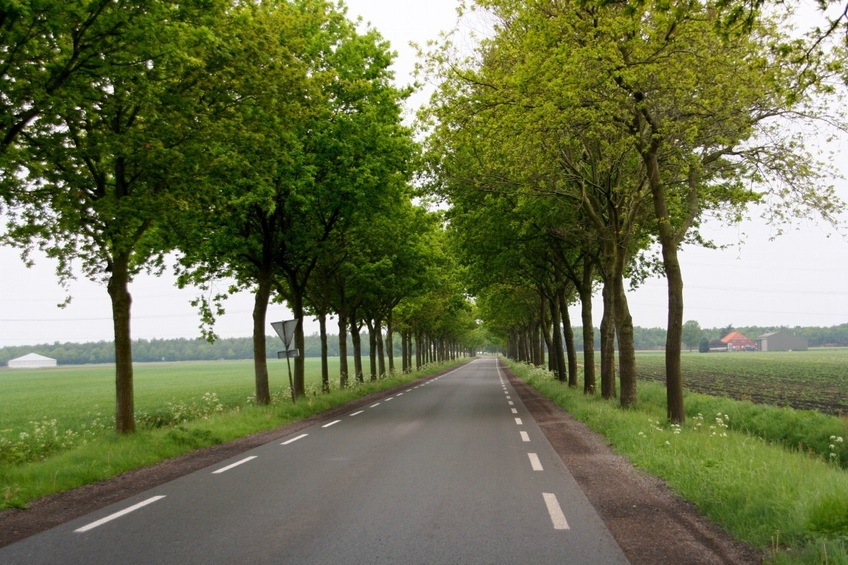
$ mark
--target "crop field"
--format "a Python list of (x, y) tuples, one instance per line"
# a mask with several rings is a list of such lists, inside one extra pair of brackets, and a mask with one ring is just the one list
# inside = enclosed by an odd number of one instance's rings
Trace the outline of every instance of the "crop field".
[[(848, 348), (829, 348), (792, 352), (760, 352), (710, 353), (684, 352), (681, 361), (685, 389), (701, 393), (799, 409), (814, 410), (833, 415), (848, 415)], [(640, 352), (637, 356), (637, 374), (639, 379), (665, 382), (664, 352)]]
[[(41, 369), (0, 369), (0, 437), (16, 436), (21, 432), (31, 430), (33, 422), (55, 421), (57, 430), (77, 430), (92, 426), (112, 428), (114, 424), (115, 394), (114, 365), (84, 365)], [(213, 403), (228, 408), (249, 404), (254, 394), (255, 386), (252, 360), (239, 361), (212, 361), (136, 364), (134, 368), (135, 407), (137, 416), (161, 411), (165, 407), (182, 404)], [(289, 393), (288, 373), (285, 360), (270, 359), (268, 363), (271, 392), (278, 398), (286, 398)], [(306, 390), (320, 388), (320, 358), (306, 358)], [(330, 358), (329, 365), (331, 383), (338, 385), (338, 358)]]

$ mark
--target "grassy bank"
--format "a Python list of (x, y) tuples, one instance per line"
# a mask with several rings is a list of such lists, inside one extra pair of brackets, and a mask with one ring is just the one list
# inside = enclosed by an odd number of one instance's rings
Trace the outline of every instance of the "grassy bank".
[[(691, 394), (687, 396), (687, 423), (682, 427), (667, 424), (665, 414), (665, 390), (661, 384), (640, 383), (638, 407), (621, 410), (615, 402), (587, 396), (558, 382), (546, 371), (511, 362), (510, 369), (518, 376), (605, 437), (617, 452), (629, 458), (633, 464), (664, 480), (684, 498), (694, 503), (703, 514), (722, 526), (735, 537), (765, 550), (774, 563), (809, 563), (848, 564), (848, 473), (834, 461), (847, 449), (845, 423), (838, 418), (824, 419), (825, 430), (806, 430), (813, 435), (830, 434), (834, 437), (828, 447), (837, 457), (790, 448), (778, 440), (768, 437), (769, 429), (787, 429), (785, 418), (800, 417), (785, 409), (757, 409), (758, 426), (750, 423), (742, 430), (736, 429), (732, 413), (743, 413), (747, 408), (743, 403)], [(842, 428), (841, 436), (831, 432)], [(804, 439), (801, 443), (805, 445), (814, 441)], [(712, 411), (718, 405), (724, 409)]]
[[(319, 393), (320, 372), (308, 371), (309, 395), (293, 406), (288, 395), (287, 378), (274, 386), (274, 400), (270, 406), (256, 406), (250, 393), (251, 380), (233, 379), (234, 374), (240, 375), (249, 364), (235, 362), (179, 364), (175, 367), (153, 367), (148, 375), (141, 375), (141, 396), (156, 397), (159, 401), (142, 401), (139, 411), (139, 431), (124, 438), (115, 434), (110, 421), (90, 408), (103, 401), (101, 368), (89, 368), (75, 375), (48, 373), (47, 380), (32, 388), (39, 375), (30, 374), (34, 381), (26, 386), (16, 383), (6, 383), (6, 392), (13, 390), (24, 396), (32, 413), (44, 416), (0, 446), (4, 453), (0, 460), (0, 508), (21, 507), (38, 498), (102, 480), (200, 448), (226, 442), (303, 419), (369, 394), (444, 370), (452, 364), (432, 365), (410, 375), (399, 375), (339, 390), (337, 386), (328, 394)], [(87, 400), (84, 395), (72, 402), (64, 402), (64, 395), (44, 390), (44, 383), (53, 383), (52, 378), (63, 388), (65, 382), (94, 396)], [(61, 414), (62, 424), (56, 424), (56, 413)], [(22, 427), (21, 416), (13, 420)]]

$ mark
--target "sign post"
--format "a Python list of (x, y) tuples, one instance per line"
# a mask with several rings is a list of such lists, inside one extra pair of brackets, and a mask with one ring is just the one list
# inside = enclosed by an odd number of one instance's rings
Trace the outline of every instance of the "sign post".
[(292, 349), (291, 344), (299, 319), (285, 321), (273, 322), (271, 324), (273, 328), (283, 342), (285, 350), (278, 352), (278, 358), (285, 357), (287, 361), (288, 373), (293, 404), (296, 403), (296, 399), (294, 390), (290, 363), (290, 359), (299, 357), (300, 353), (296, 348)]

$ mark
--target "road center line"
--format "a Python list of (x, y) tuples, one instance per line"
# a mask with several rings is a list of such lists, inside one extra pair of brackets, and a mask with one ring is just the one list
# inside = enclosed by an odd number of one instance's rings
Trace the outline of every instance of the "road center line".
[(233, 468), (243, 464), (253, 459), (257, 458), (257, 456), (250, 456), (245, 458), (213, 472), (212, 474), (219, 474), (227, 471)]
[(515, 423), (518, 425), (523, 425), (521, 418), (517, 417), (515, 419)]
[(355, 416), (360, 414), (364, 412), (364, 410), (360, 410), (350, 414), (349, 416)]
[(341, 422), (341, 420), (336, 420), (331, 422), (330, 422), (322, 426), (322, 428), (327, 428)]
[(532, 469), (535, 471), (544, 471), (540, 459), (536, 453), (528, 453), (529, 461), (530, 459)]
[(542, 493), (555, 530), (568, 530), (570, 529), (567, 521), (555, 494), (551, 493)]
[(528, 432), (524, 431), (520, 431), (520, 434), (523, 442), (530, 442), (530, 440)]
[(374, 404), (369, 407), (370, 408), (374, 408), (380, 405), (382, 403), (378, 402)]
[(281, 443), (280, 445), (288, 445), (305, 437), (309, 435), (305, 433)]
[(512, 415), (513, 414), (517, 414), (518, 412), (516, 408), (511, 408)]
[(163, 495), (159, 495), (145, 500), (125, 509), (98, 520), (87, 525), (74, 530), (75, 533), (84, 533), (99, 526), (123, 516), (150, 504), (166, 497)]

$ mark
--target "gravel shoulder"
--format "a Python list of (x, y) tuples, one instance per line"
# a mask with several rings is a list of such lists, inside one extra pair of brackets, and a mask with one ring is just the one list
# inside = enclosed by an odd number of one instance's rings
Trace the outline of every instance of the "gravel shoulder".
[[(705, 565), (762, 563), (762, 555), (757, 550), (734, 540), (719, 527), (702, 517), (693, 506), (674, 494), (663, 482), (636, 469), (624, 458), (615, 454), (601, 437), (507, 371), (512, 385), (590, 501), (594, 506), (631, 563), (648, 565), (675, 564)], [(368, 404), (396, 392), (389, 390), (368, 396), (311, 418), (221, 445), (203, 449), (104, 481), (38, 500), (25, 509), (12, 509), (0, 513), (0, 547), (4, 546), (200, 469), (213, 465), (249, 450)]]

